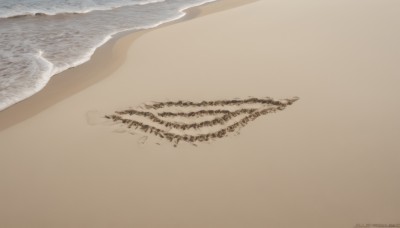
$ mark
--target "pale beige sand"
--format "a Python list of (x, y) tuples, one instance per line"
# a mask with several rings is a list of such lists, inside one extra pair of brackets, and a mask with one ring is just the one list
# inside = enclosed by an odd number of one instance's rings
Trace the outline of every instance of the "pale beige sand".
[[(79, 89), (19, 120), (0, 131), (0, 227), (274, 227), (330, 228), (353, 227), (359, 223), (400, 223), (400, 143), (399, 64), (400, 54), (399, 1), (395, 0), (308, 0), (300, 1), (278, 0), (262, 0), (257, 2), (155, 30), (145, 34), (129, 45), (127, 58), (121, 57), (112, 69), (99, 64), (92, 74), (112, 74), (100, 81), (89, 82), (85, 89)], [(113, 133), (114, 127), (101, 124), (92, 115), (111, 112), (154, 100), (180, 100), (227, 99), (246, 96), (282, 98), (299, 96), (300, 100), (284, 111), (263, 117), (243, 129), (241, 135), (198, 146), (183, 145), (175, 149), (168, 144), (137, 144), (138, 137), (125, 133)], [(31, 111), (26, 108), (18, 111), (8, 110), (9, 117)], [(7, 121), (2, 113), (0, 121)]]

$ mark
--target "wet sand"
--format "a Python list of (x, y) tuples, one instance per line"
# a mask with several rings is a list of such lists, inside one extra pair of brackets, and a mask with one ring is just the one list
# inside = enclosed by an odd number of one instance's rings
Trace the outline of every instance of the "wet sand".
[[(400, 165), (400, 125), (399, 82), (400, 37), (398, 12), (400, 1), (349, 0), (327, 1), (306, 0), (301, 2), (263, 0), (224, 10), (224, 5), (208, 5), (200, 11), (215, 13), (152, 30), (134, 38), (125, 36), (96, 54), (91, 62), (66, 72), (74, 78), (60, 77), (51, 81), (45, 92), (0, 113), (0, 227), (284, 227), (325, 228), (353, 227), (357, 224), (399, 224), (400, 204)], [(284, 111), (262, 117), (243, 128), (240, 135), (194, 146), (184, 143), (176, 148), (169, 144), (141, 143), (140, 138), (103, 121), (102, 115), (132, 108), (149, 101), (188, 100), (194, 101), (245, 98), (249, 96), (282, 99), (297, 96), (301, 99)], [(95, 59), (110, 58), (106, 66)], [(59, 91), (64, 82), (66, 89)]]

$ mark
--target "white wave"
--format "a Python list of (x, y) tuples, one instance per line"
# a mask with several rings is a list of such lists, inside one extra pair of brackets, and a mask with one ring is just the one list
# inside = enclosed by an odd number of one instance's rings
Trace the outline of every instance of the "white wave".
[(157, 3), (163, 2), (166, 0), (143, 0), (141, 1), (125, 1), (120, 3), (111, 1), (109, 3), (102, 5), (78, 6), (67, 6), (69, 5), (61, 6), (55, 5), (54, 7), (49, 9), (41, 8), (42, 6), (32, 7), (28, 5), (24, 6), (25, 5), (18, 5), (15, 7), (8, 7), (12, 9), (0, 8), (0, 19), (13, 18), (27, 16), (53, 16), (61, 14), (82, 14), (89, 13), (95, 11), (102, 11), (111, 10), (127, 6), (142, 5)]
[(31, 69), (31, 74), (26, 76), (27, 79), (31, 78), (34, 75), (38, 76), (35, 79), (34, 83), (29, 83), (29, 79), (26, 83), (25, 80), (19, 80), (20, 86), (19, 84), (19, 89), (16, 90), (12, 87), (8, 87), (4, 89), (4, 88), (0, 90), (0, 96), (1, 100), (0, 105), (0, 111), (3, 110), (12, 105), (33, 95), (43, 89), (48, 82), (50, 78), (54, 71), (54, 65), (45, 58), (43, 56), (43, 51), (39, 50), (35, 55), (31, 55), (32, 62)]
[[(13, 47), (8, 50), (12, 57), (18, 56), (20, 52), (26, 52), (31, 53), (35, 50), (41, 49), (34, 54), (23, 54), (34, 60), (23, 63), (19, 59), (15, 59), (8, 61), (8, 65), (2, 68), (1, 56), (5, 54), (0, 52), (0, 76), (6, 76), (4, 81), (0, 79), (0, 111), (14, 104), (31, 96), (39, 91), (47, 84), (51, 77), (68, 69), (82, 64), (90, 60), (96, 49), (103, 45), (115, 35), (122, 32), (149, 29), (154, 28), (166, 23), (180, 19), (186, 15), (185, 10), (194, 7), (208, 3), (217, 0), (207, 0), (188, 3), (182, 6), (181, 1), (176, 1), (175, 6), (171, 8), (168, 2), (164, 0), (151, 0), (149, 1), (141, 1), (147, 8), (151, 7), (150, 18), (149, 22), (141, 22), (137, 25), (129, 28), (129, 26), (115, 27), (111, 33), (106, 30), (115, 25), (126, 21), (124, 18), (106, 29), (98, 26), (91, 26), (94, 28), (99, 29), (102, 33), (92, 33), (97, 35), (88, 37), (86, 33), (82, 36), (76, 38), (84, 37), (84, 40), (79, 40), (79, 43), (70, 35), (75, 33), (63, 29), (55, 33), (50, 29), (50, 36), (44, 36), (41, 31), (40, 36), (35, 36), (35, 40), (26, 38), (23, 42), (24, 45), (20, 45), (13, 35), (15, 33), (20, 33), (24, 30), (18, 26), (9, 27), (8, 29), (4, 26), (5, 32), (0, 40), (0, 47), (6, 48)], [(31, 61), (36, 68), (25, 72), (18, 71), (19, 65), (22, 64), (29, 65)], [(164, 8), (154, 5), (150, 7), (149, 2), (164, 2), (166, 10), (170, 10), (168, 14), (163, 15)], [(135, 19), (145, 20), (142, 15), (138, 15)], [(63, 42), (67, 42), (72, 45), (62, 46)], [(45, 40), (44, 37), (51, 37), (51, 40)], [(115, 19), (112, 13), (110, 18)], [(82, 28), (91, 28), (86, 25)], [(103, 36), (99, 41), (94, 41)], [(5, 59), (11, 59), (7, 55)], [(16, 30), (11, 32), (10, 28)], [(5, 68), (7, 72), (1, 71)], [(36, 23), (32, 28), (36, 28)], [(32, 29), (28, 29), (27, 31), (32, 31)], [(3, 47), (1, 42), (3, 38)]]

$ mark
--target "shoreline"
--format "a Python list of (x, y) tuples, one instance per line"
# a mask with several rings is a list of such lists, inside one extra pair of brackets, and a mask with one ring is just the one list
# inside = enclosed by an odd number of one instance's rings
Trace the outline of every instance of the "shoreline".
[[(111, 75), (125, 60), (128, 48), (134, 42), (139, 38), (149, 32), (175, 24), (191, 20), (195, 18), (204, 16), (255, 2), (259, 0), (219, 0), (203, 4), (183, 11), (187, 14), (179, 19), (164, 23), (156, 27), (144, 30), (120, 32), (112, 36), (112, 38), (96, 49), (90, 59), (82, 64), (68, 69), (51, 77), (49, 81), (43, 89), (33, 95), (10, 106), (0, 112), (0, 131), (4, 130), (38, 113), (70, 96), (83, 90)], [(101, 69), (96, 68), (102, 65)]]

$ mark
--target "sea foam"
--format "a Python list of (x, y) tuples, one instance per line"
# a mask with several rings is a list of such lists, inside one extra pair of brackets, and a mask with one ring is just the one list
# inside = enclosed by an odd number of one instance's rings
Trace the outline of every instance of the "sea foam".
[(165, 23), (181, 18), (185, 15), (184, 10), (196, 6), (210, 2), (215, 0), (93, 0), (89, 1), (65, 0), (6, 0), (0, 2), (0, 111), (40, 91), (48, 82), (52, 76), (72, 67), (77, 66), (89, 60), (97, 48), (111, 39), (114, 34), (126, 31), (132, 31), (153, 28)]

